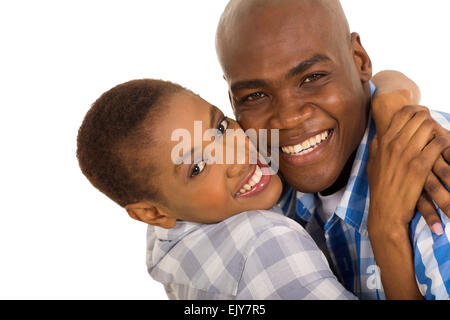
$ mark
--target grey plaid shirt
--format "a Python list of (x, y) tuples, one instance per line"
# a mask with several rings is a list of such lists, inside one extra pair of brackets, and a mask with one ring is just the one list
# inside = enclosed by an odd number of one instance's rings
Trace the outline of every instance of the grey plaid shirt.
[(344, 289), (330, 270), (327, 260), (310, 236), (298, 223), (277, 212), (257, 210), (238, 214), (222, 222), (210, 225), (179, 221), (175, 228), (169, 230), (149, 225), (147, 236), (147, 262), (148, 270), (153, 279), (162, 283), (170, 299), (345, 299), (356, 299), (353, 295)]

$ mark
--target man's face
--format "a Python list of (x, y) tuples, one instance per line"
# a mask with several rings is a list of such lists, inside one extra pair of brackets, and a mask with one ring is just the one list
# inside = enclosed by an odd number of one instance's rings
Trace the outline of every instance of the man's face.
[(302, 12), (301, 16), (292, 13), (292, 8), (285, 7), (278, 10), (263, 11), (238, 24), (234, 38), (226, 44), (222, 54), (222, 62), (229, 87), (230, 98), (238, 121), (245, 131), (250, 128), (259, 129), (279, 129), (280, 145), (280, 170), (286, 181), (301, 192), (316, 192), (323, 191), (333, 185), (341, 174), (345, 165), (360, 143), (366, 127), (369, 100), (368, 81), (371, 76), (370, 60), (362, 47), (356, 34), (346, 37), (338, 30), (334, 30), (321, 12)]

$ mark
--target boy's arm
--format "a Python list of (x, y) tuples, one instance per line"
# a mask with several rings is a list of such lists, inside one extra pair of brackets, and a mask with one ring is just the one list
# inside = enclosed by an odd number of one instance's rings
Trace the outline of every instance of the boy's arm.
[[(372, 104), (372, 114), (376, 124), (377, 130), (377, 136), (382, 137), (387, 130), (394, 115), (401, 110), (405, 108), (413, 109), (409, 106), (414, 106), (418, 104), (420, 100), (420, 91), (418, 87), (415, 83), (400, 72), (387, 70), (389, 71), (383, 71), (375, 75), (372, 80), (377, 88)], [(439, 180), (450, 187), (450, 169), (448, 162), (450, 159), (450, 150), (446, 150), (437, 160), (428, 176), (424, 187), (425, 191), (421, 196), (417, 204), (419, 210), (430, 228), (434, 233), (438, 234), (442, 232), (442, 228), (439, 216), (432, 201), (450, 218), (450, 197), (446, 188)], [(435, 135), (445, 135), (449, 132), (440, 126), (437, 122), (432, 119), (428, 109), (423, 106), (419, 116), (427, 118), (435, 124)], [(413, 111), (409, 111), (410, 115), (414, 115)]]
[(434, 125), (426, 117), (420, 116), (422, 108), (417, 106), (401, 110), (395, 114), (389, 127), (384, 135), (373, 139), (367, 169), (369, 177), (370, 193), (370, 203), (368, 223), (369, 235), (376, 260), (381, 270), (381, 277), (387, 298), (396, 299), (404, 299), (421, 298), (415, 279), (412, 248), (409, 236), (409, 225), (416, 211), (416, 204), (420, 196), (428, 175), (434, 164), (443, 151), (450, 148), (450, 134), (435, 137), (434, 132)]
[(396, 71), (386, 70), (378, 73), (371, 79), (377, 89), (372, 104), (372, 114), (377, 127), (377, 133), (380, 137), (385, 133), (395, 113), (401, 110), (404, 106), (411, 105), (418, 105), (420, 102), (421, 95), (419, 87), (410, 79), (403, 74)]

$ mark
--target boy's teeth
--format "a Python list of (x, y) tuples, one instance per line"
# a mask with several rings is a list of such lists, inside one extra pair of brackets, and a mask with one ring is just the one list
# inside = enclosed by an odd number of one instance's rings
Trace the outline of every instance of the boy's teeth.
[(262, 171), (260, 167), (258, 166), (257, 166), (255, 171), (255, 175), (258, 177), (261, 177), (262, 175)]
[(288, 154), (303, 155), (311, 152), (322, 142), (328, 138), (329, 133), (328, 131), (324, 131), (324, 132), (317, 135), (306, 140), (301, 143), (294, 146), (290, 146), (284, 147), (281, 148), (283, 152)]
[(258, 183), (260, 179), (260, 177), (257, 177), (255, 176), (250, 180), (250, 184), (252, 187)]
[(317, 135), (315, 141), (316, 144), (320, 143), (322, 140), (322, 135)]
[(259, 183), (262, 177), (262, 172), (261, 168), (257, 165), (255, 171), (253, 175), (244, 186), (240, 189), (239, 193), (242, 194), (247, 192), (251, 190), (255, 185)]

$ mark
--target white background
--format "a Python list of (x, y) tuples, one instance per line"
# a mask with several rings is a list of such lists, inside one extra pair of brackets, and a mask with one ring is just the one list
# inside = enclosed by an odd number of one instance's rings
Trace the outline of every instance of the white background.
[[(151, 279), (147, 273), (145, 263), (145, 225), (130, 219), (123, 210), (92, 187), (79, 170), (75, 155), (77, 130), (91, 103), (102, 93), (118, 83), (145, 77), (172, 80), (190, 88), (231, 115), (225, 84), (215, 53), (214, 38), (216, 24), (227, 0), (93, 1), (17, 1), (0, 2), (0, 138), (2, 154), (0, 158), (0, 299), (167, 299), (162, 286)], [(363, 44), (371, 56), (375, 70), (394, 69), (402, 71), (416, 81), (422, 89), (423, 103), (434, 109), (450, 112), (450, 104), (447, 99), (449, 66), (450, 1), (441, 0), (423, 1), (401, 0), (343, 0), (352, 31), (360, 32)]]

